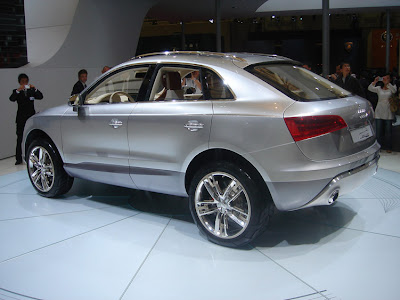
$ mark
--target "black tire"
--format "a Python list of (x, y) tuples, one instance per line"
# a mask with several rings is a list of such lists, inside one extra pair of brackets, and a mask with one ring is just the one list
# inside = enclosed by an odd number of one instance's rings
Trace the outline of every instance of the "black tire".
[(62, 195), (68, 192), (72, 186), (74, 178), (67, 174), (63, 167), (63, 162), (54, 144), (47, 140), (41, 138), (33, 141), (29, 146), (26, 155), (27, 170), (29, 178), (33, 186), (40, 195), (50, 198)]
[[(194, 176), (189, 189), (189, 205), (192, 216), (200, 231), (206, 236), (208, 240), (220, 245), (230, 247), (240, 247), (249, 243), (261, 233), (266, 228), (273, 211), (273, 204), (271, 197), (267, 188), (260, 185), (242, 168), (228, 162), (219, 162), (205, 166), (200, 169)], [(225, 194), (228, 190), (228, 185), (230, 192)], [(225, 198), (220, 196), (226, 194)], [(210, 195), (214, 193), (214, 197)], [(217, 196), (216, 191), (219, 191)]]

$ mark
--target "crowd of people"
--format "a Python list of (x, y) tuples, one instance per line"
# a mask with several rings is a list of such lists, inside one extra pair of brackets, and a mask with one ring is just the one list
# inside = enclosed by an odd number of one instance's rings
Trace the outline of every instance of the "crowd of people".
[(375, 111), (375, 116), (376, 136), (378, 141), (381, 145), (388, 153), (392, 153), (392, 134), (393, 128), (392, 123), (396, 121), (395, 111), (396, 106), (391, 108), (393, 102), (398, 104), (399, 98), (399, 92), (398, 88), (399, 84), (399, 79), (397, 73), (387, 73), (382, 76), (373, 76), (373, 79), (367, 79), (370, 77), (364, 71), (358, 80), (356, 75), (351, 73), (351, 67), (349, 63), (343, 62), (336, 67), (336, 73), (329, 75), (328, 79), (343, 88), (370, 101)]
[[(351, 67), (349, 63), (344, 62), (336, 67), (336, 72), (328, 76), (328, 79), (343, 88), (370, 101), (375, 111), (376, 136), (378, 141), (388, 153), (392, 153), (392, 122), (396, 119), (395, 114), (391, 108), (392, 99), (399, 100), (399, 91), (398, 87), (400, 82), (397, 74), (385, 74), (383, 77), (375, 76), (373, 80), (368, 80), (368, 74), (362, 73), (359, 80), (351, 71)], [(16, 165), (22, 164), (22, 155), (21, 146), (25, 124), (29, 117), (35, 114), (34, 101), (43, 99), (43, 94), (33, 85), (29, 83), (29, 77), (25, 74), (18, 75), (18, 82), (19, 86), (13, 90), (9, 99), (13, 102), (17, 102), (18, 106), (16, 118), (16, 132), (17, 136), (16, 153)], [(78, 72), (78, 80), (72, 88), (71, 95), (79, 94), (85, 89), (88, 76), (88, 73), (84, 68)], [(198, 73), (193, 72), (190, 77), (184, 79), (186, 85), (190, 86), (195, 90), (199, 89)], [(104, 73), (111, 69), (109, 66), (104, 66), (101, 72)], [(305, 68), (311, 70), (310, 66), (306, 63)]]

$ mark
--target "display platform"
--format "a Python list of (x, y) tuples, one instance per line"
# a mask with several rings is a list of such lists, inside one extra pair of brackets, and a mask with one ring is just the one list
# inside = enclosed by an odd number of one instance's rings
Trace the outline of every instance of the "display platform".
[(203, 238), (193, 223), (186, 204), (187, 199), (131, 190), (77, 179), (72, 189), (65, 197), (54, 199), (43, 198), (35, 193), (24, 170), (0, 176), (0, 299), (103, 300), (126, 299), (231, 299), (293, 299), (308, 300), (315, 299), (372, 300), (379, 299), (392, 300), (398, 299), (400, 292), (400, 173), (381, 169), (365, 185), (350, 194), (342, 196), (334, 206), (313, 208), (276, 214), (267, 231), (252, 244), (244, 249), (231, 249), (212, 244)]

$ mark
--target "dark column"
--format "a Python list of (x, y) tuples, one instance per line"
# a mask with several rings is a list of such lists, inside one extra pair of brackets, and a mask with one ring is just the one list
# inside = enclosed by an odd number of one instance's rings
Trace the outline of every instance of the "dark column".
[(322, 73), (324, 77), (328, 75), (329, 74), (330, 60), (329, 62), (330, 54), (330, 36), (329, 31), (330, 27), (329, 20), (329, 0), (322, 0), (322, 12), (323, 18), (322, 27), (322, 47), (323, 53), (322, 55), (323, 73)]
[(185, 45), (186, 44), (185, 37), (185, 24), (183, 20), (181, 23), (181, 47), (182, 51), (186, 50)]
[(391, 16), (389, 8), (386, 12), (387, 19), (386, 38), (386, 72), (389, 72), (390, 64), (390, 14)]
[(215, 0), (216, 19), (216, 50), (217, 52), (221, 52), (222, 51), (221, 48), (221, 0)]

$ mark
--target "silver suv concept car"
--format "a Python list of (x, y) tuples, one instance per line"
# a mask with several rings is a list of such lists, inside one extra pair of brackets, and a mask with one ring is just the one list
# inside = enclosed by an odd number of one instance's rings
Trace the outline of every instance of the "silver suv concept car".
[(126, 187), (187, 197), (194, 221), (209, 240), (222, 245), (234, 247), (243, 245), (254, 239), (268, 223), (274, 207), (283, 211), (294, 210), (319, 205), (331, 205), (339, 196), (356, 188), (376, 172), (380, 146), (376, 141), (373, 110), (367, 101), (346, 91), (327, 80), (303, 68), (295, 61), (274, 55), (244, 54), (229, 54), (202, 52), (166, 52), (140, 56), (115, 67), (96, 80), (71, 102), (35, 115), (27, 121), (24, 134), (25, 156), (29, 177), (37, 192), (46, 197), (54, 197), (66, 193), (71, 188), (74, 177)]

